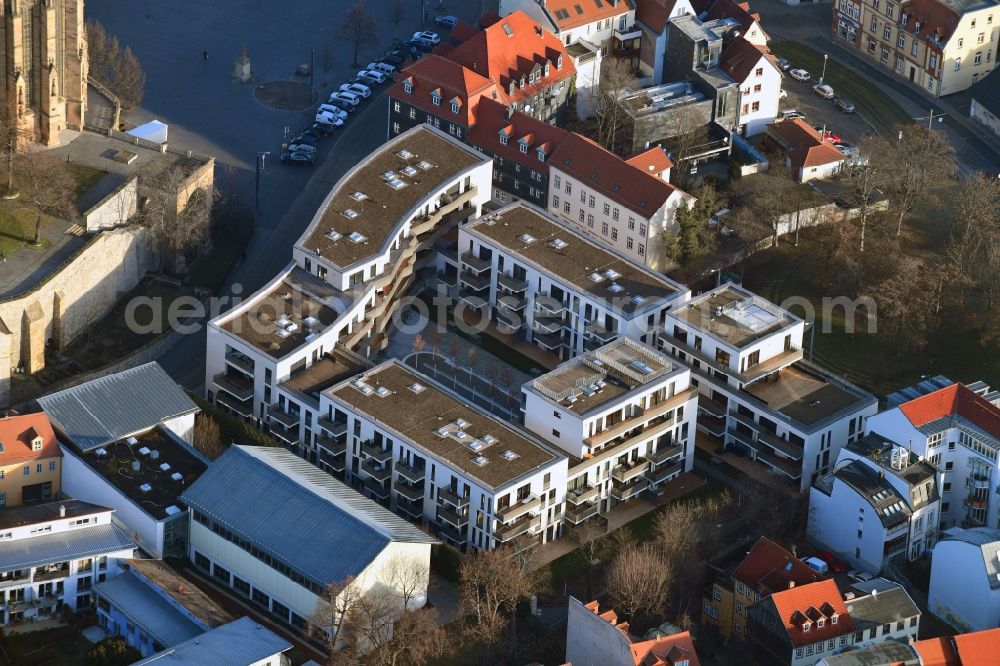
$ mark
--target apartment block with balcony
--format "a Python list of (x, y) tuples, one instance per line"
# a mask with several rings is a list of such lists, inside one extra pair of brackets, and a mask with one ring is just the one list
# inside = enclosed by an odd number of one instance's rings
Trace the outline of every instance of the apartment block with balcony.
[(396, 360), (390, 360), (322, 392), (322, 431), (345, 449), (340, 463), (346, 467), (345, 479), (353, 488), (410, 520), (429, 526), (443, 540), (463, 550), (486, 549), (513, 542), (517, 547), (550, 541), (561, 534), (566, 487), (567, 457), (525, 432), (504, 423), (471, 406), (444, 387)]
[(659, 347), (692, 368), (692, 382), (700, 390), (698, 426), (705, 432), (721, 440), (727, 449), (738, 448), (781, 481), (804, 492), (816, 477), (831, 469), (842, 446), (863, 436), (865, 418), (877, 411), (877, 398), (805, 361), (801, 350), (804, 322), (787, 311), (736, 285), (724, 284), (667, 313), (664, 330), (659, 339)]
[(0, 625), (6, 626), (58, 616), (64, 607), (76, 611), (91, 607), (94, 585), (121, 574), (121, 563), (135, 556), (137, 545), (111, 521), (112, 509), (76, 500), (63, 501), (6, 509), (0, 513)]
[(59, 495), (60, 488), (62, 457), (57, 439), (50, 422), (44, 413), (38, 413), (0, 417), (0, 507), (9, 507), (48, 501)]
[(837, 554), (856, 567), (872, 573), (879, 573), (887, 561), (898, 567), (920, 558), (934, 546), (937, 535), (940, 500), (937, 469), (902, 446), (871, 431), (866, 437), (842, 447), (833, 471), (817, 479), (810, 490), (808, 529), (810, 540)]
[(523, 384), (525, 427), (569, 455), (565, 524), (571, 529), (600, 516), (616, 506), (640, 497), (660, 494), (665, 483), (692, 469), (698, 391), (690, 386), (690, 370), (651, 348), (625, 337), (559, 365), (555, 370)]
[(210, 323), (207, 338), (206, 384), (208, 397), (217, 404), (259, 426), (282, 427), (278, 385), (330, 357), (336, 348), (368, 358), (387, 346), (386, 329), (403, 296), (419, 280), (435, 276), (436, 253), (433, 245), (460, 222), (479, 214), (482, 204), (490, 199), (492, 160), (448, 135), (424, 125), (398, 135), (345, 174), (325, 198), (307, 229), (295, 244), (290, 265), (262, 289)]
[(459, 228), (460, 287), (457, 293), (465, 306), (481, 310), (503, 333), (515, 340), (527, 340), (565, 360), (600, 347), (620, 335), (653, 345), (665, 311), (688, 298), (690, 292), (683, 286), (601, 247), (537, 208), (519, 201)]
[(984, 527), (961, 528), (955, 527), (943, 532), (940, 540), (934, 548), (929, 585), (928, 610), (951, 625), (963, 631), (975, 631), (993, 628), (1000, 626), (1000, 530)]
[[(1000, 495), (996, 491), (1000, 486), (1000, 392), (990, 392), (989, 387), (981, 382), (969, 386), (944, 380), (948, 385), (939, 388), (938, 382), (930, 382), (903, 393), (910, 398), (870, 418), (867, 426), (870, 431), (877, 432), (896, 442), (905, 442), (910, 450), (937, 468), (940, 473), (940, 530), (958, 526), (1000, 528)], [(890, 405), (896, 402), (895, 396), (890, 396)]]
[(838, 43), (850, 47), (895, 75), (934, 96), (943, 96), (964, 90), (985, 77), (995, 68), (1000, 42), (1000, 5), (994, 0), (911, 0), (907, 2), (888, 0), (840, 0), (834, 5), (832, 35)]

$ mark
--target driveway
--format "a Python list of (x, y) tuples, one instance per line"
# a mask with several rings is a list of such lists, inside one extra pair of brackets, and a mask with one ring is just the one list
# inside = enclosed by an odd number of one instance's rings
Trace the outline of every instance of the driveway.
[(820, 72), (814, 72), (813, 81), (801, 82), (786, 76), (782, 83), (783, 88), (787, 93), (787, 97), (781, 101), (781, 110), (795, 109), (805, 114), (807, 122), (812, 126), (823, 126), (849, 143), (854, 144), (860, 140), (863, 132), (872, 132), (872, 125), (860, 114), (844, 114), (836, 108), (831, 100), (821, 98), (811, 89), (818, 81)]

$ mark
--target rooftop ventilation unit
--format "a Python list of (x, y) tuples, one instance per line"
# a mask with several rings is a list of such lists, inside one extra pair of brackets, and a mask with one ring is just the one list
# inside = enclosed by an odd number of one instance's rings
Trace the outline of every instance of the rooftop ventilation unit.
[(160, 470), (164, 472), (170, 471), (171, 467), (169, 463), (162, 463), (160, 466)]
[(349, 219), (353, 219), (359, 216), (358, 212), (352, 209), (346, 209), (342, 214)]
[(416, 382), (408, 386), (409, 390), (415, 394), (419, 394), (425, 390), (425, 387), (421, 384)]
[(157, 450), (151, 450), (149, 455), (152, 460), (155, 460), (159, 458), (159, 451)]
[(623, 291), (624, 289), (621, 285), (615, 282), (609, 286), (609, 290), (614, 293), (619, 293)]
[(99, 457), (104, 457), (108, 455), (107, 449), (103, 448), (99, 448), (95, 450), (95, 455)]
[(485, 444), (490, 445), (495, 443), (499, 440), (492, 435), (488, 434), (481, 438)]
[(432, 169), (434, 165), (426, 160), (422, 160), (416, 165), (421, 169), (425, 171)]
[(150, 451), (151, 450), (147, 447), (144, 446), (139, 449), (139, 454), (144, 456), (149, 455)]
[(439, 437), (443, 438), (447, 436), (448, 432), (447, 428), (442, 427), (434, 430), (434, 434), (438, 436)]
[(367, 241), (367, 237), (356, 231), (352, 231), (348, 236), (349, 240), (357, 244), (359, 244)]
[(457, 427), (462, 429), (466, 428), (471, 424), (462, 418), (459, 418), (454, 422)]
[(363, 201), (368, 198), (366, 194), (362, 192), (358, 191), (353, 191), (349, 196), (356, 201)]
[(604, 271), (604, 275), (609, 279), (614, 280), (622, 276), (620, 273), (612, 269), (608, 269)]
[(133, 436), (134, 437), (128, 437), (126, 441), (130, 445), (134, 445), (138, 444), (138, 440)]
[(172, 516), (180, 514), (182, 511), (180, 508), (174, 505), (169, 505), (164, 510), (168, 516)]
[(284, 327), (287, 332), (292, 333), (297, 331), (298, 330), (298, 326), (296, 323), (292, 322), (293, 323), (290, 323)]
[(605, 279), (604, 276), (596, 272), (594, 272), (589, 275), (589, 279), (595, 283), (600, 283)]
[(462, 430), (458, 430), (454, 432), (454, 435), (456, 439), (463, 440), (467, 437), (468, 437), (467, 433)]
[(274, 333), (280, 338), (285, 338), (289, 337), (290, 333), (284, 329), (280, 328), (276, 329)]
[(309, 327), (313, 327), (320, 323), (318, 319), (312, 316), (308, 316), (303, 319), (304, 324)]
[(485, 444), (479, 440), (475, 439), (469, 442), (467, 446), (470, 450), (474, 452), (478, 452), (485, 448)]
[(179, 482), (183, 480), (183, 476), (182, 474), (178, 472), (173, 472), (175, 473), (171, 474), (171, 479), (175, 481)]
[(550, 241), (549, 244), (551, 246), (556, 250), (560, 250), (566, 247), (568, 243), (561, 239), (557, 238)]
[(631, 298), (632, 302), (638, 305), (639, 304), (643, 303), (645, 301), (645, 297), (640, 295), (636, 295)]
[(405, 149), (402, 149), (394, 154), (401, 159), (408, 160), (413, 158), (414, 154), (409, 151)]
[(141, 462), (138, 460), (133, 460), (131, 464), (131, 468), (133, 472), (139, 472), (141, 468)]
[(630, 362), (631, 366), (642, 374), (645, 375), (652, 374), (653, 371), (651, 367), (641, 361), (642, 360), (635, 359)]
[(336, 241), (342, 238), (342, 234), (341, 234), (335, 230), (329, 230), (323, 235), (327, 238), (332, 241)]
[(482, 455), (478, 455), (471, 460), (476, 465), (480, 467), (485, 466), (488, 461), (487, 457)]
[(152, 487), (149, 483), (145, 483), (140, 486), (140, 490), (145, 493), (151, 492), (152, 488)]
[(402, 189), (406, 187), (406, 183), (398, 178), (394, 178), (394, 179), (387, 181), (389, 186), (394, 190), (398, 190)]
[(375, 392), (373, 388), (367, 385), (365, 385), (360, 389), (363, 395), (368, 396), (372, 395)]
[(376, 392), (377, 395), (382, 398), (386, 397), (392, 394), (392, 391), (383, 386), (377, 389)]
[(402, 173), (410, 177), (417, 175), (419, 173), (416, 167), (412, 166), (407, 166), (401, 169)]
[(501, 455), (502, 458), (507, 461), (512, 461), (520, 456), (512, 450), (505, 450)]
[(526, 245), (530, 245), (537, 240), (531, 235), (526, 233), (517, 238)]

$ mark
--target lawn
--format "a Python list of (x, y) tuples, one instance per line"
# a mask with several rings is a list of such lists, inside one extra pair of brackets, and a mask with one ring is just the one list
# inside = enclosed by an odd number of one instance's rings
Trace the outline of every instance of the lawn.
[(74, 163), (69, 163), (65, 166), (76, 182), (75, 198), (78, 199), (91, 187), (103, 178), (105, 172), (85, 165)]
[[(831, 59), (828, 60), (824, 82), (832, 86), (838, 96), (845, 97), (855, 104), (856, 110), (881, 134), (888, 134), (896, 124), (911, 122), (911, 117), (876, 85), (859, 76), (850, 68)], [(823, 54), (807, 46), (794, 42), (783, 41), (769, 44), (773, 55), (787, 58), (792, 64), (792, 68), (805, 68), (816, 80), (823, 68)]]
[(17, 250), (23, 247), (32, 240), (36, 218), (33, 212), (14, 201), (4, 201), (0, 206), (0, 256), (7, 257)]
[(0, 641), (0, 657), (6, 665), (14, 666), (77, 666), (84, 662), (91, 645), (74, 626), (64, 626), (34, 632), (4, 636)]

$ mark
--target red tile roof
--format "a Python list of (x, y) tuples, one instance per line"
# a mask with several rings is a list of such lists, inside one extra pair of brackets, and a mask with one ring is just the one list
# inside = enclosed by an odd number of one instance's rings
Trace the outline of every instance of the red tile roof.
[(728, 18), (732, 18), (739, 22), (741, 29), (744, 33), (750, 29), (756, 21), (758, 24), (760, 19), (759, 14), (754, 14), (750, 12), (750, 2), (738, 2), (735, 0), (716, 0), (712, 4), (706, 16), (706, 20), (712, 20)]
[(767, 61), (773, 67), (777, 67), (768, 58), (768, 52), (762, 48), (741, 37), (733, 40), (724, 48), (720, 60), (720, 67), (735, 81), (741, 84), (747, 80), (758, 66), (762, 59)]
[(962, 662), (958, 658), (953, 649), (951, 637), (939, 637), (914, 642), (912, 646), (918, 655), (922, 666), (962, 666)]
[[(467, 127), (475, 124), (478, 102), (481, 97), (489, 98), (506, 99), (495, 83), (448, 59), (434, 54), (430, 54), (404, 68), (388, 93), (392, 98), (402, 100), (435, 115), (448, 117), (454, 115), (459, 122)], [(441, 89), (441, 106), (434, 106), (431, 97), (431, 91)], [(451, 109), (451, 100), (456, 97), (461, 101), (459, 113), (454, 114)], [(407, 79), (412, 82), (412, 88), (410, 93), (405, 92), (404, 83)]]
[(463, 42), (479, 33), (480, 28), (471, 25), (461, 20), (460, 19), (451, 31), (450, 35), (450, 39), (459, 42)]
[(1000, 628), (986, 630), (957, 635), (953, 637), (942, 637), (916, 641), (912, 645), (920, 657), (922, 666), (1000, 666)]
[(674, 166), (667, 154), (660, 146), (653, 146), (645, 151), (637, 154), (626, 160), (627, 163), (640, 169), (650, 174), (662, 179), (660, 175)]
[(649, 217), (662, 206), (676, 189), (668, 183), (639, 169), (623, 169), (621, 159), (592, 140), (571, 132), (553, 154), (551, 165), (585, 183), (586, 187), (596, 190), (605, 196), (634, 211)]
[(942, 418), (958, 415), (964, 418), (995, 437), (1000, 438), (1000, 409), (963, 385), (956, 383), (900, 405), (899, 409), (915, 427), (920, 427)]
[(619, 623), (617, 614), (612, 610), (601, 612), (600, 609), (599, 601), (595, 600), (583, 605), (584, 607), (622, 632), (630, 641), (631, 638), (628, 632), (629, 626), (628, 622)]
[[(0, 418), (0, 466), (12, 465), (34, 460), (62, 456), (51, 424), (44, 412), (29, 414)], [(32, 448), (32, 441), (39, 436), (42, 441), (42, 448), (36, 452)]]
[[(507, 94), (510, 102), (518, 102), (574, 75), (575, 69), (571, 58), (566, 54), (564, 46), (556, 36), (546, 31), (522, 11), (517, 10), (466, 39), (446, 55), (449, 59), (498, 84)], [(547, 77), (541, 74), (535, 84), (527, 84), (532, 70), (538, 66), (543, 73), (547, 62), (551, 68)], [(526, 86), (522, 89), (519, 84), (523, 77)], [(512, 94), (509, 87), (512, 82), (514, 87)], [(557, 66), (561, 56), (562, 66)]]
[(779, 137), (786, 146), (787, 154), (791, 161), (793, 170), (797, 170), (805, 167), (813, 167), (843, 161), (845, 157), (830, 142), (820, 139), (818, 132), (802, 119), (798, 118), (793, 120), (787, 120), (775, 123), (769, 126), (767, 132), (774, 137)]
[(549, 13), (560, 29), (566, 30), (605, 19), (619, 16), (628, 12), (630, 8), (627, 0), (545, 0), (545, 5)]
[[(477, 115), (477, 123), (468, 134), (469, 142), (503, 158), (523, 162), (531, 161), (535, 169), (547, 173), (552, 154), (570, 132), (520, 112), (515, 112), (508, 117), (507, 107), (503, 104), (484, 97), (480, 100)], [(520, 152), (518, 140), (528, 134), (533, 136), (527, 155)], [(538, 161), (537, 149), (542, 146), (547, 146), (546, 150), (547, 158), (544, 162)], [(506, 145), (500, 143), (499, 134), (507, 128), (509, 139)]]
[[(794, 647), (806, 645), (853, 632), (854, 624), (848, 613), (836, 583), (832, 580), (824, 580), (772, 593), (769, 599), (773, 604)], [(823, 627), (818, 626), (819, 620), (823, 620)], [(831, 619), (836, 615), (836, 623)]]
[(774, 592), (788, 589), (792, 585), (800, 586), (822, 580), (824, 578), (780, 545), (765, 537), (760, 537), (743, 560), (734, 571), (733, 575), (736, 580), (748, 586), (764, 598)]
[(700, 661), (696, 652), (689, 632), (683, 632), (663, 637), (635, 643), (630, 646), (635, 666), (671, 666), (687, 659), (690, 666), (700, 666)]
[(677, 0), (636, 0), (636, 19), (658, 33), (662, 33), (666, 28), (666, 24), (676, 4)]
[[(908, 17), (907, 25), (902, 27), (902, 31), (917, 36), (926, 41), (934, 37), (944, 42), (953, 35), (962, 17), (960, 13), (939, 0), (912, 0), (903, 6), (902, 13)], [(919, 21), (920, 26), (919, 30), (915, 29)]]

